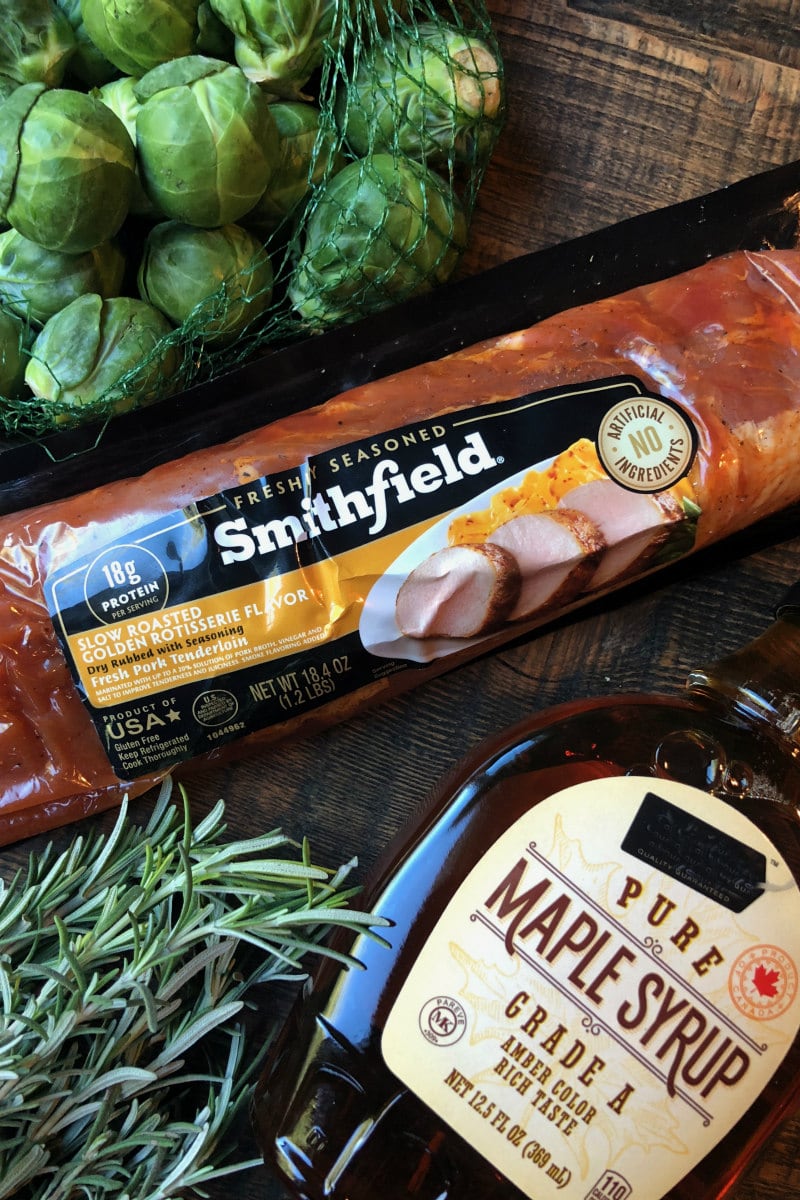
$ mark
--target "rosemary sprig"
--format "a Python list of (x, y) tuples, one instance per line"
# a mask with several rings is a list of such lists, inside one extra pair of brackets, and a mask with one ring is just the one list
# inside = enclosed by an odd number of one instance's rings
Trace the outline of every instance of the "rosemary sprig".
[(228, 1161), (229, 1133), (246, 1100), (260, 1056), (245, 1044), (245, 1008), (255, 984), (302, 977), (307, 951), (335, 953), (321, 942), (334, 925), (375, 934), (381, 920), (348, 907), (355, 890), (344, 885), (352, 863), (332, 871), (312, 865), (306, 841), (300, 847), (278, 831), (256, 838), (225, 843), (223, 802), (193, 827), (185, 794), (177, 805), (167, 780), (145, 827), (133, 825), (124, 803), (111, 833), (77, 837), (58, 855), (51, 846), (30, 861), (0, 893), (0, 1200), (23, 1194), (27, 1200), (168, 1200), (253, 1163)]

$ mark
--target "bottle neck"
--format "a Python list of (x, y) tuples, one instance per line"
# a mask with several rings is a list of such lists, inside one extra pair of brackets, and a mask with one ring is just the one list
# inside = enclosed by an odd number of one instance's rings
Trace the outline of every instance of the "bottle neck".
[(800, 748), (800, 609), (788, 607), (779, 611), (777, 619), (762, 635), (741, 649), (704, 668), (693, 670), (687, 678), (687, 687), (693, 692), (749, 719), (767, 723), (780, 739)]

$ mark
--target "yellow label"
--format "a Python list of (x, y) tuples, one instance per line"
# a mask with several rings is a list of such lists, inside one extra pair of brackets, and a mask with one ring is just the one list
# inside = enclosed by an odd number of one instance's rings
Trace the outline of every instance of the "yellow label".
[[(273, 576), (184, 604), (174, 605), (68, 636), (66, 641), (90, 703), (97, 709), (150, 696), (193, 682), (212, 679), (321, 645), (357, 631), (367, 592), (374, 581), (375, 547), (359, 547), (352, 551), (278, 576)], [(408, 534), (383, 538), (385, 554), (392, 555), (394, 542), (404, 545)]]

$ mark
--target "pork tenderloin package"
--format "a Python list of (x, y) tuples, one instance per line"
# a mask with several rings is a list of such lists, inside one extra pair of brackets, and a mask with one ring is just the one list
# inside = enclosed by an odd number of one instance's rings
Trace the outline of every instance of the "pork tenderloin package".
[(800, 250), (733, 250), (688, 270), (556, 313), (524, 329), (505, 333), (346, 390), (309, 410), (296, 412), (128, 477), (0, 517), (0, 841), (5, 842), (75, 819), (144, 790), (179, 763), (314, 730), (501, 644), (594, 597), (710, 544), (800, 499)]

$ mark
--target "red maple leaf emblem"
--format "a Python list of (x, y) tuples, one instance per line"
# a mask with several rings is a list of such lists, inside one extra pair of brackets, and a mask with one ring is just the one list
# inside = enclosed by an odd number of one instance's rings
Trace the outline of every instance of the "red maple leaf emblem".
[(778, 970), (770, 969), (761, 964), (756, 966), (753, 972), (752, 981), (755, 988), (758, 992), (760, 996), (769, 998), (776, 996), (778, 989), (777, 985), (781, 976)]

